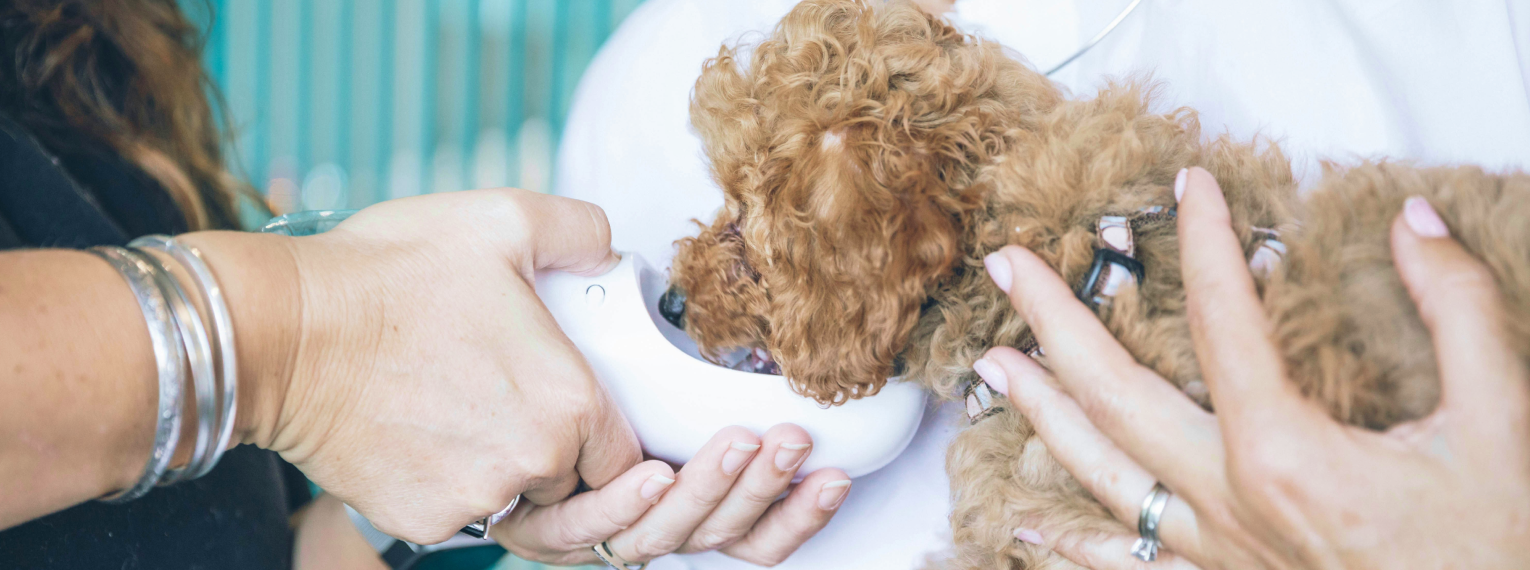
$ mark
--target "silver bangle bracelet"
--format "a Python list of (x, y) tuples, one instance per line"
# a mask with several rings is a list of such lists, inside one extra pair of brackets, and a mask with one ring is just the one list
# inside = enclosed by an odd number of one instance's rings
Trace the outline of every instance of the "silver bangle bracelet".
[(139, 305), (146, 322), (157, 366), (159, 392), (154, 444), (151, 455), (140, 478), (133, 486), (99, 499), (109, 503), (123, 503), (140, 497), (153, 488), (163, 476), (172, 458), (180, 436), (182, 393), (182, 382), (186, 375), (184, 346), (163, 293), (153, 278), (154, 269), (143, 259), (126, 249), (113, 246), (103, 246), (87, 250), (110, 263), (127, 282)]
[(193, 385), (191, 393), (195, 401), (196, 434), (190, 459), (184, 467), (169, 469), (161, 480), (162, 486), (196, 478), (196, 473), (204, 473), (210, 466), (210, 459), (214, 454), (212, 449), (216, 444), (216, 372), (212, 358), (211, 341), (199, 311), (191, 302), (183, 287), (161, 260), (147, 253), (135, 252), (153, 267), (155, 281), (167, 298), (186, 353)]
[(187, 477), (192, 479), (203, 476), (215, 466), (227, 450), (234, 431), (238, 389), (238, 365), (232, 319), (224, 296), (218, 283), (199, 249), (163, 235), (151, 235), (134, 240), (130, 246), (163, 252), (171, 257), (188, 272), (198, 292), (202, 306), (208, 316), (217, 350), (211, 355), (217, 366), (219, 405), (217, 409), (217, 436), (212, 440), (211, 455), (198, 469), (190, 470)]

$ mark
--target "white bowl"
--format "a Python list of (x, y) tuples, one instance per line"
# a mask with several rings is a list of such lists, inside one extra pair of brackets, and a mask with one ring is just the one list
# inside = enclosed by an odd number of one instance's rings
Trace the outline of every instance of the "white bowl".
[(539, 272), (535, 290), (570, 339), (576, 344), (623, 412), (649, 455), (674, 463), (686, 463), (719, 429), (736, 424), (760, 434), (778, 423), (794, 423), (811, 434), (815, 446), (800, 475), (825, 467), (839, 467), (855, 478), (884, 467), (904, 450), (917, 431), (924, 411), (926, 394), (920, 386), (891, 381), (875, 396), (827, 408), (792, 391), (785, 377), (734, 370), (702, 360), (693, 341), (657, 313), (657, 300), (667, 287), (666, 279), (635, 253), (626, 253), (618, 266), (600, 277), (582, 277), (560, 272)]

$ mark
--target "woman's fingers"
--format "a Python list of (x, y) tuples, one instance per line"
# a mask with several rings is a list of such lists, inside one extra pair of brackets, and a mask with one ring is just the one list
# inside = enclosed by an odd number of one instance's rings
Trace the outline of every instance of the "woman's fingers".
[(791, 424), (782, 424), (773, 427), (762, 436), (760, 450), (755, 460), (751, 461), (727, 495), (700, 526), (693, 531), (679, 552), (698, 552), (718, 549), (734, 542), (746, 535), (765, 511), (788, 489), (795, 474), (811, 452), (812, 439), (801, 427)]
[(629, 561), (636, 562), (646, 561), (675, 551), (684, 544), (694, 530), (706, 519), (728, 494), (735, 482), (760, 449), (760, 439), (745, 428), (735, 426), (722, 429), (677, 473), (675, 486), (635, 524), (611, 537), (608, 542), (616, 554)]
[(1231, 227), (1231, 216), (1220, 188), (1210, 173), (1198, 167), (1182, 171), (1176, 181), (1176, 195), (1181, 200), (1178, 210), (1178, 230), (1181, 247), (1181, 265), (1188, 302), (1187, 309), (1195, 352), (1227, 438), (1261, 438), (1267, 436), (1263, 426), (1316, 422), (1319, 426), (1333, 423), (1307, 402), (1284, 379), (1283, 364), (1275, 347), (1268, 338), (1269, 326), (1245, 259), (1242, 244)]
[[(1043, 259), (1024, 249), (1010, 245), (984, 259), (990, 272), (1036, 335), (1061, 385), (1077, 402), (1090, 421), (1136, 461), (1151, 472), (1178, 476), (1189, 471), (1202, 472), (1220, 465), (1207, 460), (1220, 451), (1220, 441), (1214, 438), (1214, 420), (1183, 394), (1152, 371), (1139, 365)], [(1199, 463), (1187, 464), (1187, 458), (1198, 458)]]
[(589, 417), (590, 432), (583, 442), (575, 468), (579, 478), (589, 486), (599, 488), (642, 461), (642, 451), (635, 433), (614, 400), (601, 388), (591, 399), (593, 412)]
[[(983, 359), (997, 365), (1008, 379), (1010, 400), (1032, 424), (1051, 455), (1126, 526), (1135, 528), (1144, 499), (1158, 480), (1124, 453), (1092, 424), (1075, 401), (1055, 386), (1046, 370), (1024, 355), (1011, 348), (994, 348)], [(1220, 467), (1223, 455), (1220, 444), (1212, 444), (1192, 455), (1178, 457), (1188, 467), (1163, 474), (1163, 484), (1172, 489), (1183, 489), (1189, 502), (1217, 500), (1224, 495)], [(1198, 543), (1193, 513), (1186, 508), (1166, 513), (1159, 536), (1167, 544), (1187, 552)], [(1207, 418), (1211, 431), (1216, 429), (1214, 421)], [(1207, 436), (1198, 434), (1190, 437), (1203, 438)]]
[(520, 557), (537, 560), (552, 560), (567, 564), (595, 562), (591, 547), (635, 523), (675, 482), (673, 469), (661, 461), (653, 460), (637, 465), (602, 488), (576, 495), (550, 506), (521, 506), (504, 520), (491, 528), (492, 538)]
[[(1496, 428), (1523, 429), (1530, 397), (1524, 366), (1508, 343), (1501, 318), (1504, 313), (1499, 286), (1487, 267), (1449, 237), (1449, 229), (1425, 198), (1408, 198), (1403, 212), (1393, 224), (1391, 242), (1398, 271), (1417, 306), (1422, 319), (1431, 332), (1442, 381), (1442, 409), (1472, 410), (1460, 419), (1490, 422)], [(1518, 418), (1519, 422), (1504, 422), (1507, 418)]]
[(610, 226), (604, 211), (598, 206), (587, 202), (518, 189), (506, 190), (521, 209), (521, 216), (512, 222), (527, 225), (514, 235), (530, 241), (520, 246), (516, 251), (530, 251), (532, 269), (560, 270), (583, 275), (599, 275), (615, 266), (621, 260), (610, 248)]
[(852, 480), (841, 470), (831, 468), (817, 471), (804, 478), (787, 497), (773, 504), (744, 537), (721, 550), (725, 554), (757, 565), (772, 566), (784, 561), (829, 522), (849, 494)]
[(1198, 566), (1171, 551), (1160, 550), (1155, 561), (1150, 563), (1136, 558), (1130, 554), (1133, 545), (1137, 539), (1136, 535), (1123, 532), (1089, 531), (1076, 531), (1053, 536), (1042, 530), (1039, 534), (1044, 546), (1079, 566), (1091, 570), (1197, 570)]

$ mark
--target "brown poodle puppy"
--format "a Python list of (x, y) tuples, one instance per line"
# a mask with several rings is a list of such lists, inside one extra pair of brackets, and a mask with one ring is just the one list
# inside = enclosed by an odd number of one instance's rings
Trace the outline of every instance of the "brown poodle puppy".
[(961, 568), (1067, 568), (1068, 562), (1013, 538), (1022, 518), (1042, 517), (1045, 528), (1122, 528), (1051, 458), (1027, 421), (983, 386), (969, 367), (991, 346), (1013, 345), (1045, 361), (1044, 352), (984, 270), (982, 257), (1010, 243), (1029, 247), (1058, 270), (1133, 355), (1203, 405), (1209, 405), (1187, 331), (1171, 187), (1180, 168), (1201, 165), (1220, 181), (1264, 296), (1288, 370), (1304, 391), (1346, 422), (1380, 428), (1429, 413), (1439, 396), (1430, 339), (1391, 264), (1387, 233), (1406, 196), (1420, 195), (1431, 202), (1465, 246), (1488, 262), (1506, 293), (1511, 336), (1530, 348), (1530, 227), (1530, 176), (1490, 176), (1475, 168), (1421, 169), (1383, 163), (1329, 170), (1320, 188), (1299, 205), (1289, 163), (1274, 145), (1203, 138), (1193, 110), (1153, 111), (1151, 90), (1138, 83), (1110, 86), (1089, 101), (1068, 100), (1048, 79), (1003, 54), (999, 46), (968, 36), (906, 2), (874, 7), (858, 0), (810, 0), (799, 5), (741, 62), (741, 51), (726, 47), (706, 65), (695, 91), (691, 114), (726, 200), (715, 221), (681, 242), (660, 312), (686, 330), (710, 356), (726, 363), (741, 348), (749, 370), (784, 373), (804, 395), (829, 404), (872, 395), (893, 375), (924, 384), (941, 397), (966, 398), (972, 423), (947, 452), (954, 504), (951, 520), (957, 548), (944, 565)]

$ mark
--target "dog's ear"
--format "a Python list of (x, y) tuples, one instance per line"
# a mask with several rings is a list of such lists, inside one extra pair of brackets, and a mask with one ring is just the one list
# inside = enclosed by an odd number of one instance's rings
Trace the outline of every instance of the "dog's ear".
[(759, 269), (770, 300), (767, 346), (799, 391), (828, 405), (875, 394), (894, 373), (895, 363), (916, 324), (930, 288), (949, 275), (960, 254), (961, 220), (975, 205), (975, 196), (955, 194), (942, 178), (937, 158), (916, 153), (890, 153), (873, 138), (876, 130), (851, 128), (822, 134), (817, 151), (802, 154), (772, 198), (772, 211), (790, 213), (759, 220), (745, 238), (766, 240), (753, 250), (766, 258)]

